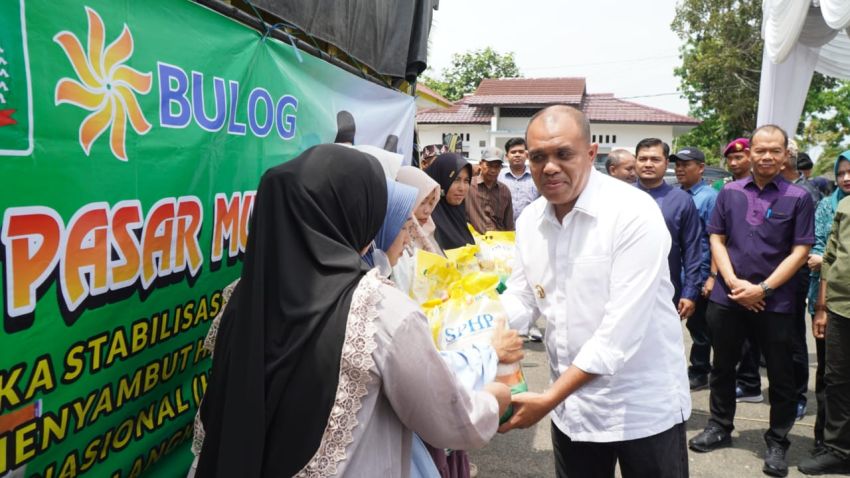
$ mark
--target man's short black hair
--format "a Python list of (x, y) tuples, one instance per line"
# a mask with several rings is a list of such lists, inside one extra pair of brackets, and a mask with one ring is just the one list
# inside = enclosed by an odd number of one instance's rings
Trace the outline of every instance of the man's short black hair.
[(512, 148), (516, 146), (520, 145), (527, 149), (527, 145), (525, 139), (520, 137), (514, 137), (507, 140), (505, 144), (505, 149), (506, 154)]
[(637, 157), (641, 149), (650, 148), (660, 146), (662, 146), (664, 157), (665, 159), (669, 159), (670, 151), (669, 145), (665, 142), (657, 138), (645, 138), (638, 143), (635, 149), (635, 156)]

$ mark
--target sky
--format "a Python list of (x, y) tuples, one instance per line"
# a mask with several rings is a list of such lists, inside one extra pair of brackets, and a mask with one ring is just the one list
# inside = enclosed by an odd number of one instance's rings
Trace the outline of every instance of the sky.
[(679, 63), (678, 53), (681, 42), (669, 26), (675, 15), (676, 0), (441, 0), (433, 19), (428, 57), (430, 71), (425, 73), (439, 77), (444, 68), (450, 65), (452, 55), (489, 46), (501, 53), (513, 52), (518, 67), (524, 77), (548, 77), (569, 76), (586, 77), (587, 93), (613, 93), (618, 97), (681, 114), (688, 114), (688, 102), (678, 94), (679, 79), (672, 72)]

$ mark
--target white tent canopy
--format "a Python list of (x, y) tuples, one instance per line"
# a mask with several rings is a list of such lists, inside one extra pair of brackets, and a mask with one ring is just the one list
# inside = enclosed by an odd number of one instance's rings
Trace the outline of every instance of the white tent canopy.
[(850, 80), (850, 0), (763, 0), (763, 26), (764, 48), (759, 100), (758, 125), (771, 123), (777, 124), (793, 135), (799, 121), (814, 70), (829, 76)]

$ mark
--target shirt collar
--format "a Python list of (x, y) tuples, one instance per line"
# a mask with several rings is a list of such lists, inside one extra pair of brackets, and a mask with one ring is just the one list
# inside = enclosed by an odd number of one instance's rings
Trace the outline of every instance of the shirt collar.
[(526, 176), (526, 175), (530, 176), (530, 172), (528, 166), (526, 165), (524, 170), (522, 174), (519, 176), (514, 175), (512, 171), (509, 166), (507, 169), (502, 175), (503, 177), (507, 177), (509, 176), (515, 179), (520, 179)]
[(492, 187), (488, 187), (481, 176), (480, 175), (474, 177), (473, 182), (476, 186), (483, 186), (484, 188), (491, 189), (498, 188), (499, 184), (498, 180), (494, 183)]
[[(787, 182), (782, 176), (781, 174), (777, 174), (772, 180), (765, 185), (766, 188), (772, 184), (778, 191), (782, 182)], [(757, 190), (759, 189), (757, 185), (754, 181), (754, 176), (750, 175), (742, 180), (743, 182), (743, 187), (745, 188), (749, 187), (754, 188)]]
[[(568, 215), (577, 211), (593, 217), (597, 217), (599, 208), (599, 202), (597, 199), (601, 182), (601, 174), (591, 165), (591, 171), (584, 189), (580, 194), (572, 210)], [(542, 218), (551, 222), (561, 227), (562, 223), (558, 221), (552, 204), (547, 202), (541, 213)]]
[(645, 188), (639, 179), (636, 183), (636, 186), (640, 189), (647, 192), (663, 191), (667, 189), (671, 189), (673, 187), (666, 183), (668, 182), (662, 180), (662, 183), (658, 186), (654, 188)]
[(702, 188), (707, 187), (707, 185), (704, 180), (701, 179), (700, 181), (690, 188), (685, 190), (687, 192), (692, 195), (696, 195)]

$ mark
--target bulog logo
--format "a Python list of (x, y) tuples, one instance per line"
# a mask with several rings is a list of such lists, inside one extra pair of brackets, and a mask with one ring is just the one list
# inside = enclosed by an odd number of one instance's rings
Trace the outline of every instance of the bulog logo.
[(88, 17), (88, 29), (87, 50), (84, 51), (81, 43), (75, 34), (63, 30), (53, 38), (61, 47), (70, 61), (79, 80), (63, 77), (56, 85), (55, 104), (68, 103), (92, 112), (83, 120), (79, 130), (79, 142), (84, 152), (89, 155), (93, 144), (106, 130), (110, 130), (109, 141), (111, 151), (118, 160), (128, 161), (125, 144), (128, 118), (133, 129), (139, 134), (145, 135), (151, 128), (140, 108), (135, 94), (147, 94), (151, 88), (151, 74), (140, 72), (124, 64), (132, 55), (134, 46), (132, 35), (128, 26), (124, 24), (123, 31), (117, 39), (104, 49), (106, 31), (100, 15), (88, 6), (84, 8)]

